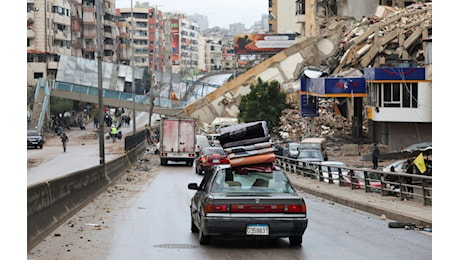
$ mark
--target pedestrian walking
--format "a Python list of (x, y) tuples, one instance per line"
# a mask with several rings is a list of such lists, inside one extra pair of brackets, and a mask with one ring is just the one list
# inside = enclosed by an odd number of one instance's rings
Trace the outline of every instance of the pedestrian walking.
[(64, 152), (66, 152), (66, 147), (67, 143), (69, 140), (69, 139), (65, 132), (63, 132), (60, 138), (61, 138), (62, 143)]
[(94, 128), (98, 128), (99, 126), (99, 121), (97, 117), (98, 116), (94, 116), (94, 122), (93, 120), (94, 124)]
[(377, 145), (377, 143), (374, 143), (374, 145), (372, 151), (372, 155), (373, 169), (377, 169), (378, 167), (378, 160), (380, 156), (380, 151)]

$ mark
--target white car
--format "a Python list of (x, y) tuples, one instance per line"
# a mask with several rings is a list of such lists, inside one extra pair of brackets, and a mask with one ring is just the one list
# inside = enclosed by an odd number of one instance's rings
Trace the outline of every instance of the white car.
[(391, 172), (391, 167), (394, 167), (394, 171), (397, 172), (404, 172), (405, 174), (407, 166), (406, 168), (405, 164), (406, 160), (399, 160), (383, 168), (382, 170), (386, 172)]
[(342, 162), (338, 161), (325, 161), (321, 163), (321, 172), (324, 178), (324, 182), (329, 182), (329, 173), (328, 175), (329, 167), (332, 174), (332, 179), (334, 184), (338, 184), (339, 182), (339, 168), (341, 168), (341, 172), (344, 177), (347, 173), (347, 170), (340, 167), (346, 167), (346, 164)]

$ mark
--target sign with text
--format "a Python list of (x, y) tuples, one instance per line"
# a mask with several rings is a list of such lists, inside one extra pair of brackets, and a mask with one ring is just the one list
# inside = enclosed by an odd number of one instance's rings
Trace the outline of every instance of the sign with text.
[(236, 54), (246, 54), (269, 53), (275, 53), (290, 47), (295, 43), (295, 34), (238, 34), (234, 36), (234, 49)]

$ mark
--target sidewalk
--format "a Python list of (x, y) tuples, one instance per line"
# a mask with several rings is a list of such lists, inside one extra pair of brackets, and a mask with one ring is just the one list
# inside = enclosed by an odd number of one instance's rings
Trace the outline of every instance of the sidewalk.
[(341, 187), (336, 184), (331, 184), (292, 173), (286, 172), (291, 182), (296, 188), (309, 194), (329, 200), (340, 204), (360, 210), (379, 216), (385, 215), (386, 219), (403, 222), (412, 222), (419, 226), (432, 227), (432, 206), (423, 206), (422, 202), (413, 200), (401, 201), (399, 197), (389, 196), (383, 196), (377, 193), (367, 193), (363, 190), (353, 190), (349, 187)]

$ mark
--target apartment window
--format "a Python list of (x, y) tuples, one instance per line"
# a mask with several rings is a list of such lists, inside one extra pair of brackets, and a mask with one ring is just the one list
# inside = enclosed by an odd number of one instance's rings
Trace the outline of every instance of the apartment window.
[(305, 13), (305, 0), (296, 0), (296, 15), (304, 15)]
[(402, 84), (403, 102), (403, 107), (408, 107), (417, 108), (418, 106), (418, 84), (416, 83), (404, 83)]
[(378, 93), (378, 105), (382, 107), (387, 107), (410, 108), (418, 108), (418, 83), (404, 83), (384, 83), (380, 86), (380, 90)]
[(55, 13), (57, 13), (61, 15), (69, 16), (69, 9), (66, 9), (59, 6), (53, 6), (52, 8), (52, 12)]
[(43, 78), (43, 73), (41, 72), (35, 72), (34, 75), (34, 79), (36, 79)]

